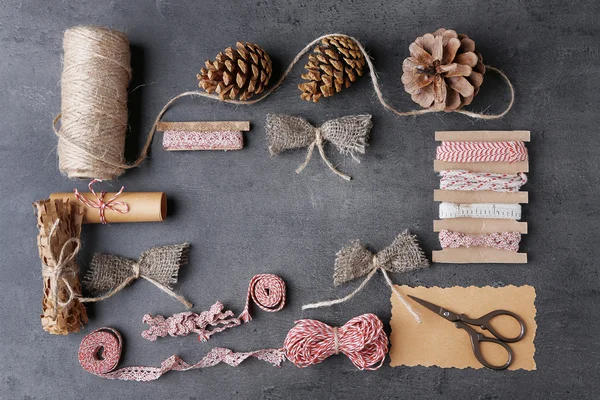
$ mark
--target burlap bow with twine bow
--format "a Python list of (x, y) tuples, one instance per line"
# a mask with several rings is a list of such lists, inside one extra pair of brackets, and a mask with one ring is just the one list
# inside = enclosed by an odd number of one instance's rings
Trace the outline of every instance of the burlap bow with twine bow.
[(304, 305), (302, 309), (326, 307), (344, 302), (350, 299), (360, 292), (378, 270), (381, 271), (387, 283), (398, 298), (413, 316), (417, 322), (421, 322), (420, 318), (401, 294), (394, 286), (387, 272), (399, 273), (429, 267), (429, 262), (420, 247), (415, 235), (411, 235), (405, 230), (387, 247), (375, 254), (370, 251), (357, 240), (344, 247), (337, 253), (334, 268), (334, 284), (337, 286), (366, 275), (365, 279), (358, 288), (348, 295), (339, 299)]
[(327, 121), (318, 128), (313, 126), (303, 118), (294, 116), (278, 114), (267, 114), (266, 133), (271, 155), (276, 155), (286, 150), (308, 147), (308, 151), (305, 162), (295, 171), (299, 173), (306, 167), (312, 156), (315, 147), (317, 147), (322, 159), (331, 170), (343, 179), (350, 180), (351, 177), (338, 171), (326, 157), (324, 147), (326, 141), (334, 145), (341, 154), (350, 155), (358, 162), (357, 154), (364, 154), (370, 130), (372, 126), (371, 115), (353, 115)]
[(83, 279), (84, 286), (93, 293), (108, 292), (98, 297), (81, 299), (79, 301), (92, 302), (104, 300), (114, 295), (138, 278), (142, 278), (152, 283), (160, 289), (189, 308), (193, 305), (172, 290), (172, 285), (177, 284), (179, 268), (187, 263), (188, 259), (189, 243), (182, 244), (154, 247), (144, 252), (138, 261), (112, 255), (100, 254), (95, 254), (88, 270)]

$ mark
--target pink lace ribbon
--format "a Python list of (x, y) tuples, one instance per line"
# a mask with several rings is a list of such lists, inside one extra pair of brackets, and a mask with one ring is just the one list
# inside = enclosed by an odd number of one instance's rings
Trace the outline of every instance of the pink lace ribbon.
[[(145, 382), (155, 380), (169, 371), (185, 371), (210, 367), (223, 363), (235, 367), (248, 358), (253, 357), (279, 367), (285, 359), (285, 355), (282, 349), (267, 349), (242, 353), (237, 353), (225, 348), (214, 348), (200, 361), (195, 364), (188, 364), (178, 356), (174, 355), (162, 362), (160, 367), (148, 367), (142, 366), (126, 367), (115, 370), (119, 362), (122, 349), (122, 338), (117, 330), (110, 328), (100, 328), (86, 335), (80, 345), (78, 356), (81, 366), (87, 371), (93, 374), (107, 379)], [(98, 357), (101, 350), (103, 357)]]
[(92, 208), (96, 208), (99, 210), (100, 220), (102, 224), (107, 224), (105, 213), (106, 209), (108, 209), (118, 213), (124, 214), (129, 212), (129, 206), (127, 203), (115, 200), (121, 195), (125, 188), (122, 186), (120, 190), (112, 197), (108, 200), (104, 202), (105, 190), (98, 194), (93, 190), (93, 184), (97, 182), (102, 182), (102, 179), (93, 179), (88, 185), (89, 190), (96, 198), (96, 200), (90, 200), (80, 194), (77, 188), (73, 190), (76, 199), (86, 206)]
[(241, 324), (240, 319), (236, 318), (231, 310), (223, 311), (224, 307), (222, 303), (216, 302), (208, 311), (204, 311), (199, 314), (191, 312), (185, 312), (179, 313), (167, 318), (160, 316), (153, 317), (149, 314), (144, 315), (143, 322), (149, 325), (149, 328), (141, 334), (146, 340), (154, 341), (159, 337), (164, 337), (168, 335), (173, 337), (180, 336), (186, 336), (191, 333), (197, 333), (199, 341), (205, 342), (214, 334)]
[(440, 243), (442, 248), (476, 247), (488, 247), (516, 252), (518, 251), (521, 238), (521, 233), (517, 232), (505, 232), (477, 235), (473, 235), (446, 230), (441, 230), (439, 234)]
[(512, 141), (504, 141), (500, 142), (443, 142), (436, 150), (436, 158), (443, 161), (468, 163), (469, 162), (510, 162), (527, 161), (528, 155), (524, 142)]

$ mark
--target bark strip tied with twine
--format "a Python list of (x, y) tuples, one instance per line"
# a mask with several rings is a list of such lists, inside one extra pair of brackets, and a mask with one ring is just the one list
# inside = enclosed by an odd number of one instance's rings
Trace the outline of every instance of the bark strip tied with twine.
[(371, 115), (352, 115), (327, 121), (317, 128), (301, 117), (279, 114), (267, 114), (266, 133), (271, 155), (276, 155), (286, 150), (307, 147), (308, 151), (305, 162), (295, 171), (299, 173), (306, 167), (312, 156), (313, 152), (316, 146), (323, 160), (330, 169), (339, 176), (350, 181), (351, 177), (338, 171), (326, 157), (324, 147), (326, 141), (334, 145), (341, 154), (349, 155), (358, 162), (357, 154), (364, 154), (369, 134), (372, 127)]
[(43, 329), (52, 334), (66, 335), (71, 332), (78, 332), (83, 325), (88, 321), (86, 310), (77, 297), (81, 295), (81, 286), (78, 276), (78, 267), (76, 261), (76, 256), (81, 244), (79, 239), (84, 211), (76, 204), (67, 199), (59, 199), (53, 200), (47, 199), (32, 203), (37, 216), (37, 225), (39, 232), (37, 238), (39, 254), (42, 264), (42, 272), (44, 291), (43, 295), (41, 321)]
[(350, 294), (342, 298), (310, 304), (303, 305), (302, 309), (308, 309), (326, 307), (345, 302), (360, 292), (377, 271), (381, 271), (387, 283), (398, 298), (419, 324), (421, 322), (420, 317), (394, 286), (387, 272), (397, 273), (410, 271), (430, 266), (429, 262), (419, 245), (415, 235), (410, 235), (408, 231), (404, 231), (387, 247), (375, 254), (370, 251), (357, 240), (345, 246), (337, 253), (334, 268), (334, 282), (336, 286), (366, 275), (365, 280)]

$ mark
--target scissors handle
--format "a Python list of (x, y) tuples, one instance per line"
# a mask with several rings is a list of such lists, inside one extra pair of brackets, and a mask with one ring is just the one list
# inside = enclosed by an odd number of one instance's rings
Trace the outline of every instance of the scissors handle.
[[(485, 367), (496, 370), (504, 370), (512, 363), (513, 353), (512, 349), (503, 340), (485, 336), (477, 332), (465, 323), (463, 322), (455, 322), (456, 327), (464, 330), (468, 333), (471, 343), (474, 355), (479, 362)], [(488, 342), (493, 343), (502, 347), (507, 351), (507, 361), (501, 365), (495, 365), (488, 362), (483, 354), (481, 350), (481, 342)]]
[[(520, 316), (510, 311), (504, 310), (495, 310), (477, 319), (471, 319), (462, 313), (459, 317), (460, 321), (470, 325), (478, 326), (482, 329), (488, 331), (500, 341), (506, 343), (513, 343), (519, 341), (524, 337), (526, 330), (525, 324)], [(506, 337), (499, 333), (491, 324), (492, 319), (501, 315), (505, 315), (511, 317), (517, 321), (520, 327), (520, 331), (518, 335), (514, 337)]]

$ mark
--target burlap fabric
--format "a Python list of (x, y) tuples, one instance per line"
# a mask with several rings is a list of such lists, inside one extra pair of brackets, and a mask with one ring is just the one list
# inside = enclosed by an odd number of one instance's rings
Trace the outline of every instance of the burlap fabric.
[(411, 235), (405, 230), (403, 233), (397, 236), (393, 243), (379, 252), (375, 255), (367, 249), (357, 240), (344, 247), (337, 253), (334, 268), (334, 283), (336, 286), (367, 274), (375, 268), (380, 268), (389, 272), (405, 272), (422, 268), (428, 267), (429, 263), (418, 243), (415, 235)]
[(318, 128), (313, 126), (303, 118), (294, 116), (278, 114), (267, 114), (266, 132), (269, 150), (272, 156), (287, 150), (308, 147), (308, 151), (305, 163), (296, 172), (300, 172), (310, 160), (314, 147), (317, 147), (321, 156), (330, 169), (348, 181), (350, 177), (339, 172), (329, 161), (325, 156), (323, 147), (325, 142), (331, 143), (341, 154), (350, 155), (357, 160), (357, 154), (364, 154), (370, 130), (372, 126), (371, 115), (353, 115), (331, 120), (326, 122)]
[(89, 269), (83, 279), (84, 284), (88, 290), (95, 294), (107, 291), (104, 295), (94, 298), (86, 298), (81, 301), (93, 302), (103, 300), (117, 293), (136, 279), (142, 278), (150, 282), (189, 308), (193, 306), (183, 298), (172, 291), (172, 286), (177, 283), (179, 269), (188, 262), (189, 243), (183, 244), (154, 247), (144, 252), (138, 261), (117, 256), (102, 254), (95, 254), (90, 265)]

